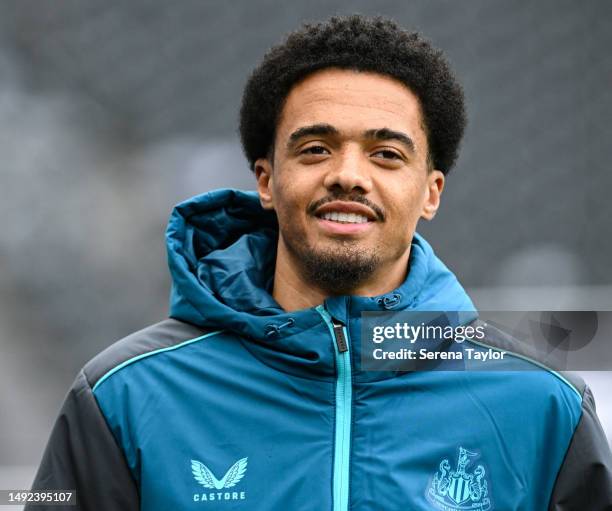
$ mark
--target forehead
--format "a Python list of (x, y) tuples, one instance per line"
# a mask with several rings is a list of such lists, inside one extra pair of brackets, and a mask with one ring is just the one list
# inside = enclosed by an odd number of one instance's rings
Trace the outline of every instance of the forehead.
[(414, 93), (407, 87), (396, 79), (376, 73), (337, 69), (325, 69), (309, 75), (290, 90), (280, 116), (277, 132), (277, 136), (282, 139), (288, 137), (290, 133), (302, 126), (323, 123), (331, 124), (344, 134), (349, 135), (356, 134), (371, 129), (387, 128), (406, 132), (415, 141), (417, 148), (425, 149), (426, 143), (420, 102)]

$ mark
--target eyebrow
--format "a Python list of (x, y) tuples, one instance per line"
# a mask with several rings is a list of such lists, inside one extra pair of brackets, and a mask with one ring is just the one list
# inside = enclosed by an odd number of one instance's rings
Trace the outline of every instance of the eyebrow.
[(402, 143), (409, 149), (411, 153), (416, 153), (416, 149), (414, 141), (410, 137), (404, 133), (386, 128), (381, 128), (377, 129), (372, 129), (368, 130), (364, 133), (365, 137), (371, 139), (384, 141), (385, 140), (396, 140)]
[[(415, 143), (409, 136), (404, 133), (386, 128), (380, 128), (376, 129), (369, 129), (364, 132), (364, 137), (368, 139), (379, 140), (396, 140), (404, 144), (412, 153), (416, 153)], [(322, 123), (301, 127), (294, 131), (289, 137), (287, 148), (289, 149), (300, 139), (307, 136), (318, 135), (340, 135), (339, 130), (330, 124)]]
[(288, 141), (287, 148), (291, 148), (299, 139), (307, 136), (316, 135), (338, 135), (339, 131), (334, 127), (330, 124), (320, 123), (321, 124), (316, 124), (302, 127), (294, 131), (290, 136)]

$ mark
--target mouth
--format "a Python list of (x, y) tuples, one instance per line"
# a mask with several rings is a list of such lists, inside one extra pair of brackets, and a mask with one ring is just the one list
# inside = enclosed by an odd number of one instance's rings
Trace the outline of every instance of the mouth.
[(352, 213), (348, 213), (333, 211), (331, 212), (327, 212), (317, 217), (324, 220), (346, 224), (361, 224), (366, 223), (370, 221), (366, 216), (360, 214)]
[(315, 216), (329, 221), (333, 221), (341, 223), (359, 223), (374, 222), (378, 220), (378, 215), (373, 209), (361, 203), (353, 201), (344, 201), (336, 200), (328, 202), (317, 208), (314, 212)]
[(325, 204), (316, 210), (314, 214), (318, 221), (319, 226), (328, 234), (339, 235), (351, 235), (363, 233), (371, 229), (377, 220), (376, 214), (369, 207), (355, 202), (337, 201), (333, 201)]

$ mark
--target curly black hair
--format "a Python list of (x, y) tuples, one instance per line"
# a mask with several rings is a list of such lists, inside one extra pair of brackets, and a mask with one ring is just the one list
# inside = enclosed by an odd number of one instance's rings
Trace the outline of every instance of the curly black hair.
[(441, 51), (435, 48), (418, 33), (403, 30), (393, 20), (378, 16), (371, 18), (356, 14), (342, 17), (335, 16), (324, 22), (303, 24), (299, 29), (289, 34), (283, 42), (268, 51), (260, 64), (251, 74), (244, 89), (240, 113), (240, 133), (243, 149), (252, 170), (256, 160), (270, 155), (275, 137), (277, 123), (286, 98), (291, 88), (299, 81), (315, 71), (326, 68), (336, 68), (375, 72), (393, 77), (406, 85), (420, 100), (429, 148), (429, 164), (447, 174), (457, 159), (459, 145), (465, 129), (466, 119), (463, 90), (451, 70)]

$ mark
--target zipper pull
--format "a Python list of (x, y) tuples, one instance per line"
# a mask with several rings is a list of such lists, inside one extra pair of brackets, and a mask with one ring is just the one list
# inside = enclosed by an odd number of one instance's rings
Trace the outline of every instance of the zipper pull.
[(348, 347), (346, 339), (344, 334), (343, 325), (335, 320), (332, 320), (334, 335), (338, 350), (341, 353), (348, 351)]

